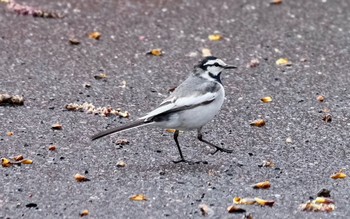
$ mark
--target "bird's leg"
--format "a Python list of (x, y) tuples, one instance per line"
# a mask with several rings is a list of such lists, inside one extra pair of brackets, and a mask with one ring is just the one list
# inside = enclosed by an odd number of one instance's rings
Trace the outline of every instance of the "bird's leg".
[(177, 161), (172, 161), (175, 163), (186, 162), (186, 161), (183, 156), (178, 140), (179, 132), (179, 130), (175, 130), (174, 137), (174, 139), (176, 143), (181, 159)]
[(218, 153), (216, 152), (220, 151), (228, 153), (232, 153), (234, 151), (232, 150), (227, 149), (223, 148), (222, 148), (211, 143), (206, 140), (203, 139), (203, 134), (201, 133), (201, 129), (203, 128), (200, 128), (196, 131), (198, 131), (197, 137), (199, 141), (203, 142), (209, 145), (210, 146), (217, 148), (216, 149), (216, 151), (211, 154), (213, 154)]

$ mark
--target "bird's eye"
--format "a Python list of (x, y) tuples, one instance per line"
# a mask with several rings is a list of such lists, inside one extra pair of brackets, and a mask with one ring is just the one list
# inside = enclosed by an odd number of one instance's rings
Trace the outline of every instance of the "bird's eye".
[(217, 66), (215, 67), (221, 66), (217, 63), (215, 63), (214, 66)]

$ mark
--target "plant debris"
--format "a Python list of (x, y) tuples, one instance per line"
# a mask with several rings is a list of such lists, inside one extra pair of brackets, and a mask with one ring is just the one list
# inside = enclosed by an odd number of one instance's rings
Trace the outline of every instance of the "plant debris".
[(101, 33), (96, 31), (95, 32), (91, 32), (88, 36), (90, 39), (99, 40), (101, 36)]
[(125, 167), (126, 165), (127, 164), (123, 161), (118, 161), (117, 163), (117, 167)]
[(281, 66), (291, 66), (292, 65), (292, 61), (291, 63), (287, 58), (281, 58), (276, 61), (276, 65)]
[(254, 59), (253, 58), (247, 66), (249, 68), (253, 68), (258, 67), (260, 63), (259, 59), (255, 58)]
[(69, 43), (72, 45), (79, 45), (80, 43), (80, 42), (77, 38), (73, 37), (69, 39)]
[(1, 158), (1, 162), (3, 167), (10, 167), (12, 164), (10, 160), (6, 158)]
[(202, 56), (205, 57), (212, 56), (211, 50), (207, 48), (203, 48), (202, 51)]
[(242, 205), (252, 205), (267, 206), (272, 207), (274, 205), (275, 201), (273, 200), (265, 200), (257, 197), (253, 198), (244, 198), (236, 197), (233, 199), (233, 203), (235, 204)]
[(330, 176), (332, 179), (343, 179), (347, 177), (348, 176), (344, 173), (344, 169), (343, 169), (339, 170), (339, 171), (335, 173)]
[(207, 216), (212, 213), (212, 209), (207, 205), (205, 204), (201, 204), (200, 203), (199, 208), (201, 212), (202, 216)]
[(3, 105), (24, 105), (24, 97), (22, 96), (16, 95), (12, 95), (14, 96), (7, 94), (0, 94), (0, 106)]
[[(300, 205), (300, 209), (303, 211), (320, 212), (331, 212), (335, 210), (335, 205), (333, 201), (332, 202), (319, 202), (321, 201), (325, 201), (326, 199), (317, 197), (315, 200), (310, 200), (305, 203)], [(329, 201), (331, 200), (329, 199), (327, 199)]]
[(63, 126), (62, 128), (62, 124), (58, 123), (56, 123), (52, 125), (51, 128), (51, 129), (56, 130), (62, 130)]
[(51, 147), (50, 145), (48, 149), (51, 151), (55, 151), (56, 149), (56, 145), (51, 145)]
[(258, 165), (260, 167), (274, 168), (276, 166), (274, 162), (270, 160), (264, 160), (262, 164)]
[(268, 96), (261, 98), (261, 100), (263, 103), (267, 103), (272, 102), (272, 97), (271, 96)]
[(98, 75), (96, 75), (93, 77), (97, 80), (100, 80), (108, 78), (107, 74), (103, 73), (102, 73)]
[(33, 161), (28, 159), (24, 159), (23, 155), (20, 155), (16, 156), (11, 159), (6, 158), (2, 158), (1, 161), (3, 167), (9, 167), (13, 165), (18, 165), (20, 166), (22, 164), (32, 164), (33, 162)]
[(13, 159), (16, 161), (20, 161), (24, 159), (23, 155), (17, 155), (19, 156), (15, 156)]
[(274, 5), (278, 5), (282, 3), (282, 0), (271, 0), (270, 3), (270, 4)]
[(9, 136), (13, 136), (14, 134), (14, 132), (7, 132), (6, 135)]
[(330, 114), (326, 114), (323, 118), (322, 120), (328, 123), (330, 123), (332, 120), (332, 116)]
[(129, 140), (125, 139), (119, 139), (114, 143), (117, 145), (126, 145), (130, 143)]
[(319, 102), (323, 102), (325, 99), (325, 97), (321, 95), (319, 95), (318, 97), (317, 95), (317, 99)]
[(227, 208), (228, 213), (244, 213), (247, 211), (244, 209), (239, 207), (239, 206), (232, 205)]
[(80, 217), (81, 217), (89, 215), (89, 211), (85, 209), (86, 210), (81, 211), (80, 215), (79, 213)]
[(90, 181), (90, 179), (89, 179), (85, 176), (78, 173), (74, 175), (74, 177), (77, 182), (83, 182)]
[(158, 48), (157, 49), (153, 49), (146, 53), (146, 55), (160, 56), (164, 54), (163, 53), (162, 49)]
[(209, 35), (208, 38), (210, 41), (219, 41), (223, 39), (223, 36), (219, 34), (211, 34), (213, 35)]
[(266, 124), (265, 120), (261, 119), (257, 119), (259, 120), (256, 120), (250, 123), (251, 126), (261, 127), (265, 125)]
[(263, 181), (265, 182), (260, 182), (256, 184), (255, 183), (252, 187), (255, 189), (269, 189), (271, 187), (271, 183), (268, 181)]
[(70, 111), (74, 111), (85, 112), (88, 114), (101, 115), (99, 116), (107, 117), (113, 115), (125, 118), (127, 118), (130, 116), (129, 112), (125, 111), (121, 111), (121, 109), (117, 108), (118, 109), (114, 109), (111, 107), (100, 107), (96, 108), (93, 104), (85, 102), (86, 103), (81, 104), (75, 103), (71, 103), (65, 106), (66, 109)]
[(148, 199), (145, 195), (141, 194), (136, 194), (138, 195), (135, 195), (131, 197), (130, 196), (130, 200), (135, 201), (147, 201)]
[(7, 5), (7, 9), (10, 11), (12, 11), (20, 15), (30, 15), (34, 17), (51, 18), (55, 18), (55, 19), (59, 18), (63, 18), (64, 16), (56, 12), (40, 9), (26, 5), (18, 3), (14, 0), (1, 0), (0, 2), (6, 3)]

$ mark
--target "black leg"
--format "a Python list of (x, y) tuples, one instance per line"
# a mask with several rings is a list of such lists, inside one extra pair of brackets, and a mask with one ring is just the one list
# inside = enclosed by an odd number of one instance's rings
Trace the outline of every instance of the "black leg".
[(207, 144), (210, 146), (215, 147), (216, 149), (216, 151), (211, 154), (213, 154), (218, 153), (216, 152), (220, 151), (228, 153), (232, 153), (234, 151), (232, 150), (227, 149), (223, 148), (222, 148), (211, 143), (206, 140), (203, 139), (203, 134), (202, 136), (201, 129), (203, 128), (200, 128), (196, 131), (198, 131), (198, 135), (197, 136), (198, 140)]
[(174, 139), (176, 143), (181, 159), (177, 161), (172, 161), (175, 163), (186, 162), (186, 161), (183, 156), (178, 140), (179, 132), (179, 130), (176, 130), (174, 134)]

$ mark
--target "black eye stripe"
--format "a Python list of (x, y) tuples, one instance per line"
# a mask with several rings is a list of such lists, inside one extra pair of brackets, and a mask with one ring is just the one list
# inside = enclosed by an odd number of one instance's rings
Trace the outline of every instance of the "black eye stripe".
[(221, 66), (217, 63), (212, 64), (204, 65), (208, 67), (209, 66), (217, 66), (215, 67)]

